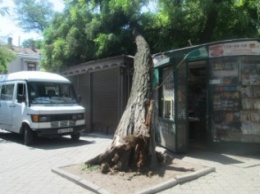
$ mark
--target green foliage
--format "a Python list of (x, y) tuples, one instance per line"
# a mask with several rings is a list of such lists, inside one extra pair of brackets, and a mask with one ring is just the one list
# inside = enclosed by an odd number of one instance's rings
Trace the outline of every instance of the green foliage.
[(95, 165), (85, 164), (81, 164), (81, 170), (90, 171), (96, 171), (100, 169), (99, 165)]
[[(154, 50), (159, 51), (188, 46), (188, 39), (194, 44), (199, 44), (219, 40), (235, 38), (254, 37), (260, 36), (258, 32), (259, 24), (259, 4), (257, 0), (197, 0), (160, 0), (159, 2), (158, 21), (156, 25), (160, 28), (159, 33), (159, 41), (151, 44), (151, 40), (148, 41)], [(153, 36), (152, 41), (155, 40)]]
[(54, 19), (48, 29), (45, 30), (44, 35), (44, 41), (43, 52), (44, 56), (42, 63), (45, 68), (49, 70), (54, 70), (56, 71), (69, 65), (74, 65), (88, 60), (93, 59), (94, 54), (95, 50), (93, 48), (94, 42), (88, 39), (86, 28), (86, 24), (91, 21), (91, 14), (80, 6), (77, 4), (75, 5), (71, 5), (70, 9), (65, 9), (64, 13), (60, 13), (55, 15)]
[(22, 47), (27, 48), (31, 48), (32, 41), (33, 43), (34, 41), (35, 47), (36, 49), (40, 49), (42, 46), (42, 40), (35, 40), (31, 38), (29, 39), (27, 39), (23, 41), (22, 46)]
[(260, 15), (255, 6), (256, 1), (246, 1), (242, 0), (238, 1), (239, 0), (232, 2), (230, 2), (226, 1), (219, 5), (218, 16), (218, 18), (217, 23), (215, 27), (215, 31), (213, 35), (213, 39), (216, 40), (233, 38), (250, 37), (256, 37), (257, 35), (257, 28), (260, 25), (259, 18)]
[[(4, 15), (9, 14), (9, 8), (7, 7), (2, 7), (1, 5), (0, 10), (0, 16), (6, 16)], [(2, 0), (0, 0), (0, 3), (2, 3)]]
[(7, 71), (7, 64), (15, 60), (16, 59), (16, 55), (9, 49), (5, 47), (1, 46), (0, 47), (0, 73), (6, 73)]
[(19, 27), (20, 27), (26, 32), (34, 31), (40, 33), (44, 31), (49, 25), (53, 17), (54, 12), (52, 3), (48, 1), (44, 0), (14, 0), (16, 6), (15, 10), (17, 15), (16, 19), (18, 22)]
[[(129, 29), (124, 27), (127, 20), (124, 14), (120, 10), (115, 14), (110, 14), (108, 7), (107, 1), (101, 1), (99, 5), (92, 1), (87, 2), (86, 4), (81, 1), (74, 0), (67, 3), (63, 14), (56, 14), (52, 23), (44, 33), (44, 46), (43, 53), (45, 56), (42, 63), (45, 68), (51, 70), (58, 70), (63, 67), (80, 63), (90, 60), (117, 55), (125, 53), (129, 53), (130, 49), (134, 48), (133, 38)], [(97, 11), (98, 10), (102, 10), (102, 14)], [(62, 41), (62, 46), (57, 47), (57, 45), (61, 45)]]
[(260, 3), (256, 0), (65, 0), (66, 4), (64, 12), (55, 15), (53, 20), (44, 33), (44, 45), (43, 49), (44, 57), (43, 65), (48, 69), (53, 70), (58, 70), (65, 67), (100, 58), (110, 57), (116, 55), (125, 54), (134, 55), (136, 48), (134, 43), (133, 30), (139, 31), (146, 39), (150, 46), (152, 53), (161, 52), (167, 50), (189, 46), (189, 40), (194, 44), (199, 44), (219, 40), (235, 38), (255, 37), (259, 37), (260, 15)]

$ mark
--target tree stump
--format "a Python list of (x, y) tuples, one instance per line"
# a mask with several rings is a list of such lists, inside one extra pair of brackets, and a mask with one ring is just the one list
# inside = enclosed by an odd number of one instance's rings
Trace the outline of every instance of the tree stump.
[(147, 172), (156, 168), (157, 162), (157, 155), (155, 150), (154, 129), (153, 125), (154, 111), (154, 101), (152, 97), (152, 87), (153, 65), (149, 46), (143, 37), (139, 34), (135, 36), (137, 48), (137, 52), (134, 59), (134, 69), (133, 82), (130, 94), (126, 108), (122, 116), (115, 132), (113, 140), (110, 147), (106, 152), (97, 156), (92, 159), (85, 162), (86, 164), (95, 165), (100, 165), (103, 173), (118, 171), (126, 171), (130, 170), (132, 171)]

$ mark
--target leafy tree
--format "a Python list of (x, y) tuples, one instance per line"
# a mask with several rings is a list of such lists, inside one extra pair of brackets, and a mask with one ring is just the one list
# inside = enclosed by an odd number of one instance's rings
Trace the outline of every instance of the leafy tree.
[[(235, 38), (254, 37), (259, 37), (259, 29), (260, 3), (256, 0), (150, 0), (101, 0), (97, 1), (89, 0), (67, 0), (64, 13), (56, 14), (50, 26), (45, 32), (44, 37), (44, 50), (45, 56), (43, 64), (49, 69), (58, 70), (64, 66), (68, 66), (95, 59), (108, 57), (121, 54), (127, 54), (134, 55), (135, 51), (134, 39), (132, 35), (133, 29), (136, 29), (142, 33), (149, 45), (152, 53), (184, 47), (189, 45), (189, 40), (194, 44), (199, 44), (219, 40)], [(152, 2), (156, 9), (151, 8)]]
[(70, 5), (70, 9), (65, 9), (63, 13), (57, 13), (52, 23), (49, 27), (44, 33), (44, 45), (43, 54), (46, 56), (43, 60), (43, 64), (46, 69), (57, 70), (64, 66), (73, 65), (93, 59), (95, 54), (94, 42), (91, 38), (87, 36), (86, 24), (89, 23), (92, 18), (92, 14), (88, 10), (84, 9), (84, 11), (77, 5)]
[(7, 71), (7, 64), (13, 61), (14, 59), (15, 61), (16, 56), (11, 50), (3, 46), (0, 46), (0, 73), (6, 73)]
[[(3, 16), (7, 14), (9, 14), (9, 8), (7, 7), (2, 7), (1, 5), (0, 10), (0, 15)], [(2, 0), (0, 0), (0, 3), (2, 3)]]
[(23, 41), (22, 46), (25, 48), (30, 48), (32, 43), (33, 41), (35, 45), (35, 48), (40, 49), (42, 46), (42, 40), (35, 40), (31, 38), (29, 39), (27, 39)]
[(38, 33), (40, 33), (44, 31), (49, 25), (54, 15), (53, 4), (48, 1), (44, 0), (14, 0), (16, 7), (16, 16), (17, 14), (16, 20), (18, 21), (18, 25), (26, 32), (34, 31)]
[[(14, 60), (16, 57), (16, 55), (7, 48), (3, 46), (0, 45), (0, 73), (6, 73), (7, 71), (7, 64)], [(9, 11), (8, 7), (0, 7), (0, 16), (4, 16), (5, 14), (9, 14), (9, 12), (7, 11)], [(2, 3), (2, 0), (0, 0), (0, 3)]]
[[(134, 19), (139, 17), (140, 13), (141, 5), (149, 1), (133, 1), (132, 6), (128, 6), (130, 1), (126, 1), (127, 5), (121, 5), (119, 1), (110, 0), (110, 1), (103, 0), (99, 1), (86, 1), (75, 0), (67, 2), (64, 13), (56, 15), (51, 25), (44, 34), (45, 42), (44, 52), (46, 56), (43, 63), (47, 69), (58, 69), (63, 65), (67, 66), (94, 59), (108, 57), (121, 54), (134, 54), (135, 50), (134, 39), (132, 35), (132, 26), (138, 27), (138, 22)], [(51, 67), (50, 64), (54, 64), (56, 65)]]
[[(164, 47), (169, 49), (172, 44), (174, 49), (186, 46), (188, 40), (195, 44), (199, 44), (219, 40), (235, 38), (255, 37), (259, 36), (258, 28), (259, 30), (260, 3), (256, 0), (198, 0), (160, 0), (159, 2), (160, 8), (158, 14), (161, 24), (162, 29), (161, 33), (163, 37), (160, 43)], [(163, 44), (166, 40), (169, 44)]]
[(258, 35), (257, 31), (259, 27), (260, 22), (259, 21), (260, 12), (259, 11), (259, 2), (254, 0), (231, 0), (233, 1), (227, 0), (212, 0), (212, 3), (208, 5), (205, 16), (205, 21), (203, 30), (199, 37), (200, 37), (200, 43), (216, 40), (235, 38), (255, 37)]

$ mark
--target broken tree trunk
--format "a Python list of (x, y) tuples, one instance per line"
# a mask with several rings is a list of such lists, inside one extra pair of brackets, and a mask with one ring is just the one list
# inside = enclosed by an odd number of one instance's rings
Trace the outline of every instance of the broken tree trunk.
[(137, 47), (137, 52), (134, 59), (134, 68), (133, 83), (127, 105), (116, 130), (114, 136), (111, 146), (105, 153), (99, 155), (84, 163), (94, 165), (101, 165), (101, 171), (104, 173), (111, 171), (119, 171), (136, 170), (142, 172), (155, 169), (157, 164), (157, 159), (155, 149), (153, 122), (153, 108), (154, 102), (152, 98), (152, 87), (151, 87), (153, 71), (153, 64), (150, 52), (149, 46), (145, 40), (141, 35), (136, 35), (135, 39)]

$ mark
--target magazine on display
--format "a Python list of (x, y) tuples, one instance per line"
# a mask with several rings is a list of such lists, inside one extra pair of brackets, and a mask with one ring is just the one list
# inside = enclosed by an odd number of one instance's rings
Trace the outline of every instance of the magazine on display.
[[(246, 42), (242, 44), (232, 44), (234, 43), (219, 45), (215, 45), (210, 47), (211, 69), (211, 75), (212, 79), (210, 81), (212, 96), (213, 130), (217, 138), (224, 140), (247, 141), (255, 141), (256, 136), (259, 139), (256, 135), (260, 135), (260, 58), (259, 53), (253, 55), (249, 54), (252, 51), (260, 51), (259, 46), (254, 48)], [(231, 53), (236, 53), (237, 57), (229, 56), (227, 55)], [(256, 45), (260, 45), (258, 41)], [(241, 55), (237, 53), (241, 51)], [(247, 56), (243, 55), (247, 52)]]

